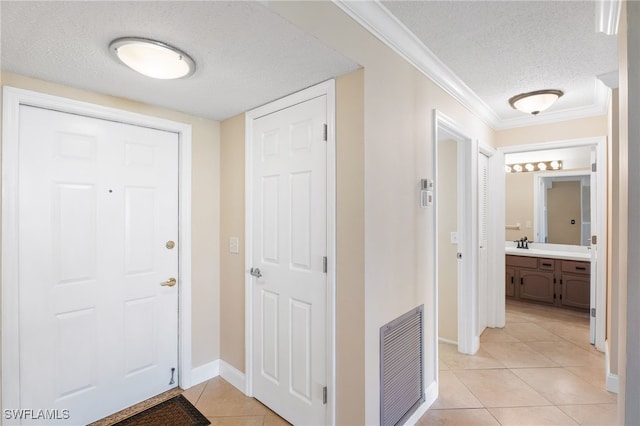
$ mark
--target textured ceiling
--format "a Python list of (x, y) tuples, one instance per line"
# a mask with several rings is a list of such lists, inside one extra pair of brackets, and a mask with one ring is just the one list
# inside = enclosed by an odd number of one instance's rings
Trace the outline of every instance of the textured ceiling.
[[(224, 119), (319, 82), (355, 70), (358, 65), (271, 11), (259, 1), (233, 2), (211, 1), (0, 1), (2, 70), (135, 100), (217, 120)], [(596, 111), (605, 111), (606, 91), (595, 76), (617, 70), (617, 37), (595, 32), (595, 1), (408, 1), (402, 0), (377, 3), (383, 5), (430, 50), (476, 93), (501, 121), (495, 128), (534, 124), (561, 112), (582, 112), (581, 108), (596, 106)], [(108, 52), (108, 44), (113, 39), (127, 35), (154, 38), (176, 46), (191, 55), (197, 63), (197, 72), (191, 78), (169, 81), (157, 81), (138, 75), (116, 61)], [(509, 107), (507, 99), (520, 92), (556, 87), (567, 93), (551, 109), (537, 117), (529, 117)]]
[[(1, 60), (2, 70), (165, 107), (203, 117), (222, 120), (314, 84), (356, 69), (358, 65), (291, 24), (258, 2), (184, 1), (151, 1), (147, 2), (91, 1), (1, 1)], [(125, 35), (157, 39), (180, 48), (193, 57), (197, 65), (196, 73), (189, 78), (169, 81), (153, 80), (133, 72), (116, 61), (109, 53), (108, 46), (111, 40)]]
[(601, 84), (595, 76), (617, 70), (617, 39), (595, 31), (596, 3), (591, 1), (383, 1), (383, 5), (412, 32), (486, 103), (503, 120), (521, 117), (522, 113), (512, 109), (507, 102), (511, 96), (524, 92), (550, 88), (563, 90), (566, 94), (547, 113), (593, 105), (599, 102), (597, 88)]

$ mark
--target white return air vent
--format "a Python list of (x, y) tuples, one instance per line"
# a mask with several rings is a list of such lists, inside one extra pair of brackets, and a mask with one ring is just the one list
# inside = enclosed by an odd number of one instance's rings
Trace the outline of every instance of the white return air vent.
[(402, 425), (421, 403), (425, 401), (423, 374), (423, 304), (385, 325), (380, 328), (380, 381), (381, 396), (380, 407), (380, 425), (385, 426)]

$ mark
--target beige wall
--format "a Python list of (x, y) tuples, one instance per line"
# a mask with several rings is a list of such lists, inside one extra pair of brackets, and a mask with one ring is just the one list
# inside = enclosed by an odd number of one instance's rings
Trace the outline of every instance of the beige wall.
[(437, 196), (438, 224), (438, 337), (452, 342), (458, 342), (458, 264), (457, 257), (458, 245), (451, 243), (451, 232), (457, 232), (458, 225), (457, 206), (458, 185), (457, 176), (457, 141), (451, 140), (438, 141), (438, 192)]
[(192, 126), (192, 148), (193, 152), (192, 173), (192, 359), (192, 366), (196, 367), (214, 361), (220, 357), (219, 336), (219, 216), (220, 212), (219, 193), (220, 154), (219, 123), (181, 113), (143, 104), (133, 101), (60, 85), (44, 81), (7, 73), (1, 73), (0, 78), (2, 86), (10, 86), (120, 109), (189, 124)]
[[(220, 294), (221, 306), (221, 359), (240, 371), (245, 372), (245, 183), (245, 114), (221, 122), (221, 238), (220, 242), (221, 264), (221, 290)], [(237, 237), (239, 241), (239, 254), (231, 253), (229, 249), (229, 237)]]
[[(270, 8), (331, 47), (362, 65), (364, 69), (364, 213), (364, 301), (364, 359), (348, 367), (359, 368), (364, 360), (364, 388), (357, 389), (365, 398), (365, 424), (379, 424), (379, 327), (421, 304), (425, 304), (425, 382), (428, 387), (436, 377), (434, 319), (431, 314), (435, 309), (434, 266), (434, 209), (421, 209), (417, 203), (420, 178), (434, 178), (432, 128), (432, 115), (434, 107), (457, 122), (471, 138), (493, 143), (493, 131), (431, 81), (343, 13), (332, 2), (268, 2)], [(338, 354), (347, 349), (338, 347)]]
[(604, 115), (547, 124), (502, 130), (496, 132), (495, 147), (530, 144), (544, 142), (566, 140), (602, 136), (606, 137), (608, 134), (608, 117), (605, 113)]
[[(507, 173), (505, 177), (505, 225), (513, 225), (520, 224), (520, 229), (506, 229), (506, 241), (514, 241), (527, 236), (529, 240), (535, 241), (535, 237), (533, 234), (534, 209), (533, 204), (533, 173)], [(527, 228), (528, 223), (531, 227)]]
[(364, 206), (364, 81), (365, 71), (361, 69), (353, 73), (338, 78), (336, 82), (337, 186), (337, 294), (336, 308), (337, 332), (336, 340), (337, 348), (336, 371), (337, 381), (336, 398), (337, 402), (336, 425), (365, 425), (365, 402), (363, 390), (365, 383), (364, 353), (365, 349), (365, 284), (364, 265), (365, 259)]
[[(581, 217), (581, 184), (577, 181), (569, 181), (565, 182), (553, 182), (551, 187), (547, 189), (547, 206), (548, 228), (548, 242), (554, 244), (581, 245), (581, 228), (582, 224)], [(575, 224), (571, 224), (571, 220), (575, 220)]]

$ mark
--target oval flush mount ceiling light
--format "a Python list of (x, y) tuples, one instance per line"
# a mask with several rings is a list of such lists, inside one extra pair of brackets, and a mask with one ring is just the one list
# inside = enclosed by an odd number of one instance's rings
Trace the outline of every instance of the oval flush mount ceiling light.
[(512, 97), (508, 101), (512, 108), (516, 109), (529, 114), (536, 115), (550, 107), (552, 104), (564, 94), (561, 90), (553, 90), (542, 90), (520, 94)]
[(195, 72), (195, 62), (187, 54), (176, 48), (160, 41), (142, 38), (132, 37), (124, 37), (113, 40), (109, 46), (110, 51), (122, 62), (132, 69), (146, 76), (158, 79), (175, 79), (190, 76)]

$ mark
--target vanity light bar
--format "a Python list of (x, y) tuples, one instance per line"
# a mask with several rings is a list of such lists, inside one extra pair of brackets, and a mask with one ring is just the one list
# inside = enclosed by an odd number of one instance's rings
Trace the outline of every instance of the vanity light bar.
[(551, 161), (535, 162), (525, 163), (509, 164), (505, 165), (505, 169), (506, 173), (534, 172), (537, 171), (551, 171), (560, 170), (564, 167), (562, 161), (556, 160)]

